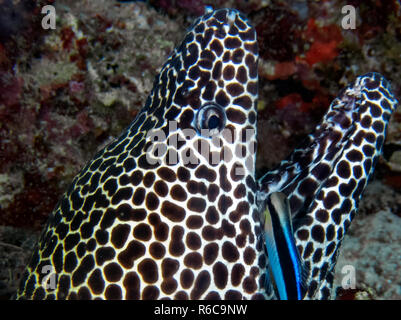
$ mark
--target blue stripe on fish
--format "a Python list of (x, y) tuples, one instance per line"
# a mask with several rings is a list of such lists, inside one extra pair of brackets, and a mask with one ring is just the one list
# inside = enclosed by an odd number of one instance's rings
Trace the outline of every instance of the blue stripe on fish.
[(291, 220), (289, 201), (283, 193), (274, 192), (267, 199), (267, 207), (265, 211), (265, 234), (266, 246), (268, 253), (270, 264), (275, 283), (281, 300), (301, 300), (305, 294), (305, 276), (306, 272), (296, 247)]

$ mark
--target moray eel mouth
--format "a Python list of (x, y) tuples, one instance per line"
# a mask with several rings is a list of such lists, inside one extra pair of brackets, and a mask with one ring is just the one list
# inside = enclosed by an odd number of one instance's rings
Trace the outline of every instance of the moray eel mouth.
[(269, 299), (277, 297), (267, 270), (268, 260), (260, 216), (270, 195), (278, 191), (288, 198), (288, 207), (294, 227), (294, 237), (286, 237), (310, 271), (306, 282), (306, 298), (326, 299), (330, 297), (335, 263), (342, 239), (357, 209), (359, 200), (383, 145), (387, 124), (396, 102), (385, 79), (374, 73), (359, 77), (335, 99), (322, 122), (303, 144), (275, 169), (255, 182), (255, 166), (258, 81), (258, 49), (255, 30), (243, 15), (231, 8), (209, 12), (195, 21), (182, 42), (172, 53), (155, 79), (152, 90), (144, 106), (132, 123), (116, 140), (99, 152), (78, 174), (51, 214), (22, 279), (16, 295), (17, 299)]

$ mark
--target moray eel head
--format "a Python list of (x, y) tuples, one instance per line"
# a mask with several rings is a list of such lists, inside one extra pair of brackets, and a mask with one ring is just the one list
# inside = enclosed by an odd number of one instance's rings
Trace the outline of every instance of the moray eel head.
[(261, 232), (254, 196), (256, 185), (254, 178), (256, 131), (257, 66), (258, 54), (255, 31), (241, 14), (235, 10), (224, 9), (210, 12), (196, 20), (187, 33), (182, 43), (174, 50), (155, 79), (153, 88), (145, 105), (130, 126), (112, 143), (96, 154), (77, 176), (52, 213), (23, 277), (16, 297), (22, 299), (189, 299), (238, 299), (265, 298), (266, 294), (263, 288), (265, 263), (262, 239), (255, 236)]

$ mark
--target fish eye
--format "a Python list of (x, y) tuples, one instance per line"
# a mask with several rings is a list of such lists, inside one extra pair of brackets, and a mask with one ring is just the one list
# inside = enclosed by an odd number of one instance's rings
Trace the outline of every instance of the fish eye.
[(203, 135), (200, 130), (209, 130), (208, 135), (213, 135), (219, 133), (225, 127), (226, 119), (225, 110), (220, 106), (214, 103), (209, 103), (202, 106), (198, 111), (196, 115), (195, 124), (199, 134)]

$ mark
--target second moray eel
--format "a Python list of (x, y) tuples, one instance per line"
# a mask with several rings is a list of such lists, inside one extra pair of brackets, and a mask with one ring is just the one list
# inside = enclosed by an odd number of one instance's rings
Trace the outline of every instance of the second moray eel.
[(259, 206), (264, 209), (266, 199), (273, 193), (281, 192), (288, 196), (294, 229), (294, 238), (304, 266), (309, 272), (309, 277), (306, 281), (306, 299), (326, 299), (330, 297), (333, 284), (334, 270), (342, 240), (357, 212), (360, 199), (365, 188), (374, 171), (375, 165), (381, 153), (386, 134), (388, 122), (397, 102), (392, 94), (389, 82), (378, 73), (369, 73), (359, 77), (341, 91), (331, 104), (321, 123), (311, 135), (285, 160), (274, 170), (268, 173), (259, 180), (258, 192)]

